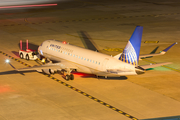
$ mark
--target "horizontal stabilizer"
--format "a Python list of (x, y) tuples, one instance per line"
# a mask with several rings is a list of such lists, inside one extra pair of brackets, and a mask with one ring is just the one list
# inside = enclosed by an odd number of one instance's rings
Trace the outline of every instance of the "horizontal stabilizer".
[(151, 57), (160, 55), (164, 55), (170, 48), (176, 44), (178, 43), (176, 42), (177, 43), (173, 43), (173, 44), (169, 46), (165, 49), (159, 53), (150, 54), (140, 55), (139, 58), (140, 59)]
[(162, 51), (166, 52), (173, 46), (176, 44), (178, 44), (176, 43), (178, 42), (174, 43)]
[(164, 55), (166, 53), (164, 52), (160, 52), (162, 53), (149, 54), (140, 55), (139, 58), (140, 60), (144, 58), (147, 58), (155, 56)]
[(139, 66), (142, 68), (145, 70), (145, 69), (152, 68), (164, 65), (171, 64), (173, 63), (171, 62), (165, 62), (163, 63), (159, 63), (155, 64), (145, 65)]

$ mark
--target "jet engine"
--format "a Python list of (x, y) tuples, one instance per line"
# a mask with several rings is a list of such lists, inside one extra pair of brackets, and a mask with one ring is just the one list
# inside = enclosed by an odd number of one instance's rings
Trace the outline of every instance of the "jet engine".
[(47, 74), (53, 74), (58, 70), (48, 69), (42, 69), (42, 73), (43, 72)]

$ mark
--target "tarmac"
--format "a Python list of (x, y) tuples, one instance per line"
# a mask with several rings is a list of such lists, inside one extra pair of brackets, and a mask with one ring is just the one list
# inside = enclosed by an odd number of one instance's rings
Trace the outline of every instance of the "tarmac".
[(143, 65), (153, 63), (168, 62), (172, 62), (172, 64), (155, 68), (147, 71), (143, 75), (131, 76), (111, 77), (106, 79), (102, 77), (98, 78), (94, 75), (79, 73), (74, 73), (75, 80), (71, 81), (66, 81), (61, 74), (47, 75), (36, 72), (28, 72), (20, 73), (15, 71), (5, 60), (9, 58), (10, 64), (17, 68), (22, 68), (29, 66), (39, 65), (37, 62), (20, 59), (18, 55), (19, 45), (19, 39), (25, 42), (28, 38), (30, 44), (29, 49), (36, 49), (44, 40), (53, 39), (69, 42), (71, 44), (81, 47), (86, 47), (84, 43), (84, 38), (88, 39), (95, 45), (99, 52), (113, 56), (119, 53), (124, 49), (136, 26), (140, 25), (144, 27), (140, 54), (150, 54), (155, 48), (159, 46), (156, 53), (161, 51), (170, 45), (176, 42), (180, 42), (180, 4), (179, 0), (165, 0), (161, 1), (149, 0), (128, 0), (124, 1), (114, 0), (109, 1), (95, 0), (88, 1), (76, 0), (72, 1), (68, 1), (57, 1), (58, 6), (50, 7), (45, 7), (9, 9), (0, 9), (0, 83), (0, 120), (60, 120), (126, 120), (151, 119), (156, 118), (163, 119), (176, 116), (180, 116), (180, 56), (180, 43), (173, 46), (165, 55), (149, 58), (139, 61), (139, 65)]

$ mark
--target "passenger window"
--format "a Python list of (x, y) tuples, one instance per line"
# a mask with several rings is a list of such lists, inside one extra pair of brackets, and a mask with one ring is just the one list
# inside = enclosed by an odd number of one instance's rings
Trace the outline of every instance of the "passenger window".
[(94, 63), (94, 60), (91, 62)]
[(91, 60), (90, 61), (91, 63)]
[(100, 65), (100, 61), (98, 64)]
[(70, 55), (70, 53), (67, 54)]
[(75, 55), (72, 56), (75, 57)]
[(89, 61), (89, 59), (86, 60)]
[(80, 60), (80, 55), (79, 58)]
[(83, 59), (86, 60), (86, 58)]
[(83, 57), (80, 58), (83, 59)]
[(76, 55), (76, 59), (78, 56), (79, 55)]
[(69, 55), (72, 56), (72, 54)]
[(60, 52), (60, 50), (57, 51)]
[(97, 65), (97, 60), (96, 63)]
[(50, 50), (50, 47), (49, 48)]

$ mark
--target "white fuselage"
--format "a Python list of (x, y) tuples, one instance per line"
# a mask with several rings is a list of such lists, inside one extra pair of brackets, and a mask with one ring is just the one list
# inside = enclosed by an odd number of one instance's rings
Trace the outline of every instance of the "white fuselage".
[(135, 66), (121, 61), (115, 58), (108, 55), (103, 54), (98, 52), (86, 49), (79, 47), (73, 45), (65, 44), (62, 42), (54, 40), (47, 40), (43, 42), (41, 46), (39, 46), (38, 50), (41, 55), (51, 60), (58, 61), (62, 63), (63, 65), (63, 61), (70, 63), (68, 64), (73, 64), (73, 66), (76, 66), (77, 71), (80, 72), (98, 75), (101, 76), (114, 76), (133, 75), (137, 75), (135, 71)]

